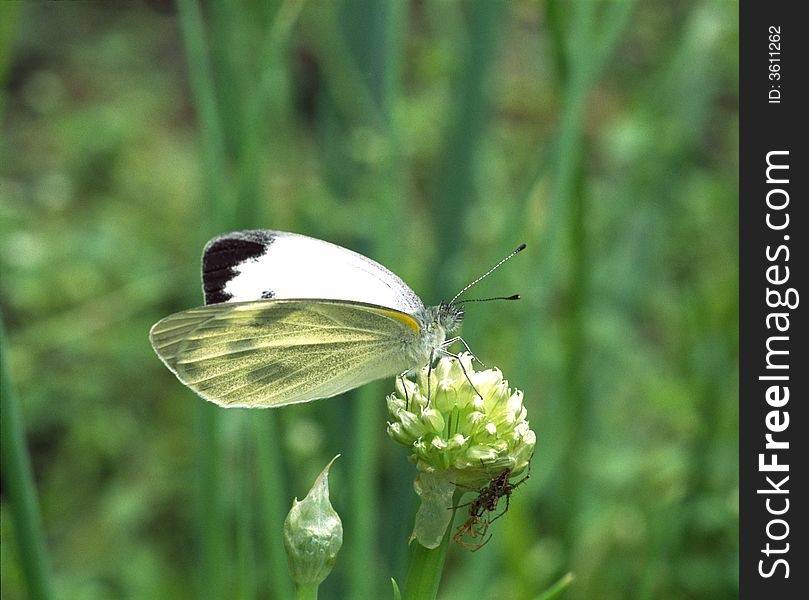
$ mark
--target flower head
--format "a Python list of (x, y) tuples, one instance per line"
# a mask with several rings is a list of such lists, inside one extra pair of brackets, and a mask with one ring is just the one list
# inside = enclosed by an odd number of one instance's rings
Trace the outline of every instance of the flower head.
[[(395, 392), (386, 398), (389, 414), (388, 435), (411, 450), (410, 459), (421, 473), (415, 489), (422, 497), (422, 509), (427, 511), (425, 489), (432, 489), (430, 497), (442, 497), (434, 501), (437, 507), (441, 502), (445, 508), (448, 494), (450, 499), (456, 484), (473, 489), (484, 485), (507, 470), (515, 476), (527, 467), (535, 448), (536, 436), (527, 422), (522, 391), (509, 387), (500, 370), (495, 368), (477, 372), (472, 368), (472, 356), (465, 352), (459, 359), (442, 358), (432, 370), (426, 367), (418, 373), (415, 381), (399, 378), (396, 383)], [(420, 536), (417, 517), (417, 529), (414, 534), (424, 546), (433, 547), (434, 535), (428, 541)], [(448, 486), (440, 481), (452, 483)]]
[(495, 368), (477, 372), (472, 368), (472, 356), (466, 352), (459, 359), (442, 358), (429, 375), (427, 366), (419, 372), (415, 381), (397, 379), (395, 392), (386, 399), (391, 420), (388, 424), (388, 433), (395, 440), (412, 450), (411, 460), (420, 472), (453, 471), (456, 482), (471, 486), (482, 485), (507, 468), (516, 475), (527, 467), (536, 442), (536, 436), (529, 426), (522, 390), (510, 389), (500, 370)]

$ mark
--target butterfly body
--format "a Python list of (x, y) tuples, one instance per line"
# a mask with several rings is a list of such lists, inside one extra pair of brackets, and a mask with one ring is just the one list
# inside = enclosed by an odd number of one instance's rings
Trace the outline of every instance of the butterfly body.
[(218, 236), (205, 246), (202, 263), (205, 306), (170, 315), (153, 326), (149, 337), (158, 356), (181, 381), (205, 399), (223, 406), (273, 407), (331, 397), (371, 381), (424, 367), (444, 344), (448, 333), (458, 327), (463, 311), (452, 303), (427, 307), (400, 278), (371, 259), (331, 243), (295, 234), (264, 230), (250, 230)]

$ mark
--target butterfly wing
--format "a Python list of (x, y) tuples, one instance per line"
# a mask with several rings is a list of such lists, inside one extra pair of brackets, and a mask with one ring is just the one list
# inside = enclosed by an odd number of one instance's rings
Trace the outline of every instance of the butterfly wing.
[(418, 315), (425, 308), (420, 299), (400, 278), (383, 266), (367, 257), (331, 243), (297, 234), (266, 230), (248, 230), (224, 234), (208, 242), (203, 253), (203, 286), (207, 304), (272, 299), (331, 299), (358, 302), (390, 308), (407, 314)]
[(153, 347), (163, 362), (185, 384), (207, 400), (226, 407), (275, 407), (333, 396), (379, 378), (401, 373), (412, 366), (405, 351), (420, 334), (420, 323), (405, 313), (367, 304), (326, 300), (267, 300), (252, 302), (226, 302), (188, 310), (166, 317), (153, 326), (150, 336)]

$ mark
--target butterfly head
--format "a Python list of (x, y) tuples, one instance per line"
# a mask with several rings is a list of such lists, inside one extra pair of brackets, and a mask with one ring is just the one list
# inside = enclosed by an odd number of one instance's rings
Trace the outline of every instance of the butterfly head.
[(451, 332), (459, 327), (463, 319), (464, 314), (463, 307), (460, 305), (452, 303), (441, 303), (438, 307), (437, 320), (439, 325), (447, 332)]

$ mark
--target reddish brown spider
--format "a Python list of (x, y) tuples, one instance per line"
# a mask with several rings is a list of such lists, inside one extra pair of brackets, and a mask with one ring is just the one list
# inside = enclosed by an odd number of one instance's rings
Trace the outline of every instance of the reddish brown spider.
[[(489, 481), (488, 485), (472, 490), (478, 493), (476, 498), (470, 502), (459, 505), (455, 508), (469, 506), (469, 517), (458, 529), (453, 537), (455, 542), (474, 552), (483, 547), (491, 538), (491, 534), (486, 538), (490, 524), (505, 514), (509, 510), (511, 492), (530, 478), (530, 461), (529, 468), (525, 476), (513, 483), (509, 481), (511, 470), (507, 469)], [(497, 512), (498, 501), (504, 496), (506, 500), (505, 509), (492, 518), (492, 514)]]
[(454, 541), (466, 548), (471, 552), (475, 552), (484, 546), (492, 538), (491, 534), (486, 537), (491, 520), (490, 513), (486, 512), (484, 517), (479, 517), (474, 515), (470, 515), (466, 522), (459, 527), (453, 538)]

